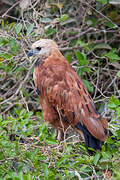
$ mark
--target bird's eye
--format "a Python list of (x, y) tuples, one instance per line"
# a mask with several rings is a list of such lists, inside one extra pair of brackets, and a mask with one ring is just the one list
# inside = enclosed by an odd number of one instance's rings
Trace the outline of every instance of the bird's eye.
[(41, 49), (41, 47), (36, 47), (36, 49), (40, 51)]

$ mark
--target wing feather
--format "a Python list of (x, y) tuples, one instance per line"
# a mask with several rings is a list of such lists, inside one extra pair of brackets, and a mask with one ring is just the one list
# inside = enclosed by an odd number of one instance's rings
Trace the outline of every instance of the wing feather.
[(41, 94), (41, 100), (42, 102), (42, 97), (46, 98), (46, 102), (47, 101), (52, 105), (50, 106), (58, 107), (60, 111), (62, 116), (64, 110), (64, 115), (68, 120), (73, 128), (75, 128), (75, 127), (79, 122), (86, 127), (91, 134), (96, 138), (102, 141), (105, 141), (108, 136), (108, 135), (105, 130), (106, 128), (107, 130), (107, 120), (103, 118), (97, 113), (93, 102), (85, 86), (81, 80), (74, 71), (69, 64), (64, 58), (63, 56), (59, 57), (54, 54), (46, 60), (43, 66), (41, 66), (35, 67), (34, 75), (34, 79), (36, 87), (40, 90)]

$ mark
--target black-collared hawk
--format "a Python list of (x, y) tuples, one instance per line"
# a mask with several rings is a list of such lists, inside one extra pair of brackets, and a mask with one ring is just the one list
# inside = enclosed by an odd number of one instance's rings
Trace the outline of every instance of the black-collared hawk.
[(76, 73), (69, 63), (61, 53), (58, 48), (57, 44), (53, 40), (47, 39), (41, 39), (33, 44), (31, 49), (28, 53), (28, 57), (35, 55), (37, 56), (37, 61), (35, 62), (34, 73), (33, 78), (34, 76), (34, 81), (43, 111), (44, 120), (48, 123), (52, 124), (58, 131), (58, 137), (57, 137), (59, 141), (63, 139), (65, 130), (70, 126), (77, 132), (81, 134), (81, 130), (83, 133), (87, 148), (89, 151), (89, 147), (95, 150), (101, 149), (102, 144), (108, 137), (108, 123), (107, 119), (101, 117), (101, 115), (96, 111), (94, 103), (81, 79)]

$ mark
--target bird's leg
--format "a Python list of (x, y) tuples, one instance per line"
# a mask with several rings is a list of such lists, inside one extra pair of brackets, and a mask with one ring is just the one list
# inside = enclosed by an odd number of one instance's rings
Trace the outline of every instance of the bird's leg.
[(64, 134), (63, 130), (59, 130), (61, 129), (57, 130), (57, 139), (59, 142), (63, 140), (64, 140)]
[(46, 123), (50, 123), (51, 124), (56, 128), (58, 132), (57, 133), (57, 139), (59, 142), (64, 140), (65, 139), (64, 134), (66, 133), (64, 133), (69, 126), (69, 124), (64, 120), (62, 118), (58, 109), (58, 111), (54, 110), (56, 109), (52, 107), (48, 104), (45, 104), (43, 108), (44, 110), (44, 112), (43, 117)]

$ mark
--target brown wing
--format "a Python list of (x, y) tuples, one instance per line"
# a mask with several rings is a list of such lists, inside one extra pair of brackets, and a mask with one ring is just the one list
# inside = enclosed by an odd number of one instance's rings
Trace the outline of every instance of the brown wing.
[[(53, 106), (57, 108), (58, 108), (61, 113), (61, 117), (64, 113), (64, 117), (69, 121), (70, 125), (74, 128), (79, 122), (86, 127), (91, 134), (96, 138), (102, 141), (105, 141), (108, 136), (106, 129), (107, 129), (107, 120), (102, 118), (101, 117), (96, 111), (95, 108), (94, 104), (86, 88), (79, 77), (77, 75), (66, 60), (65, 60), (63, 56), (59, 57), (58, 56), (54, 54), (53, 56), (49, 57), (47, 61), (44, 63), (44, 67), (38, 69), (39, 73), (39, 81), (36, 83), (39, 88), (42, 92), (42, 87), (44, 87), (45, 92), (43, 93), (49, 103)], [(40, 78), (44, 78), (41, 81)]]

